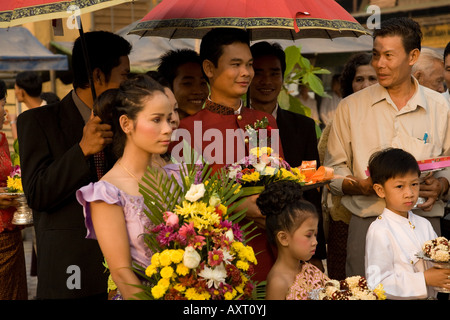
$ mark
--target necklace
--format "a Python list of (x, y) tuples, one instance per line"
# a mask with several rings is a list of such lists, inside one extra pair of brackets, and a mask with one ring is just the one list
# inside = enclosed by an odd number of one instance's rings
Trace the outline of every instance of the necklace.
[(139, 185), (140, 181), (133, 173), (132, 173), (122, 164), (121, 164), (120, 160), (116, 162), (133, 178), (138, 182)]

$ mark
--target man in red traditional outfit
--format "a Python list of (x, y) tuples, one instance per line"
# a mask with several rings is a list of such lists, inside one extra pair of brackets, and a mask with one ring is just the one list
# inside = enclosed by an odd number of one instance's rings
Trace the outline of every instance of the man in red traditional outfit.
[[(257, 120), (261, 120), (265, 117), (269, 120), (271, 148), (282, 157), (283, 155), (276, 122), (272, 115), (243, 106), (241, 97), (246, 94), (254, 75), (253, 60), (250, 49), (248, 36), (245, 31), (238, 29), (221, 28), (212, 30), (203, 37), (200, 49), (203, 70), (209, 82), (211, 93), (205, 104), (204, 109), (193, 115), (182, 120), (178, 129), (175, 134), (175, 140), (172, 144), (171, 149), (173, 158), (180, 159), (184, 139), (210, 164), (214, 171), (218, 170), (226, 165), (234, 163), (249, 155), (249, 151), (252, 147), (249, 143), (249, 138), (245, 131), (245, 126), (254, 124)], [(258, 263), (255, 269), (256, 273), (252, 279), (259, 281), (264, 281), (276, 258), (272, 249), (266, 240), (265, 219), (256, 205), (257, 194), (246, 198), (241, 208), (247, 208), (246, 218), (255, 222), (257, 229), (254, 234), (260, 234), (247, 243), (252, 246), (257, 256)]]

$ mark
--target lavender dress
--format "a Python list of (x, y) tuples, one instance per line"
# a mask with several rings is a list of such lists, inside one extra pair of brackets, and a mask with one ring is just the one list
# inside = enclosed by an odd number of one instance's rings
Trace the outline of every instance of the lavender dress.
[[(90, 202), (99, 200), (109, 204), (114, 204), (123, 207), (124, 214), (128, 235), (130, 246), (130, 250), (132, 261), (137, 263), (145, 268), (150, 264), (152, 253), (144, 241), (142, 234), (154, 225), (146, 215), (144, 211), (144, 200), (142, 195), (129, 195), (115, 186), (102, 180), (83, 187), (76, 192), (76, 196), (79, 203), (84, 207), (85, 225), (87, 229), (87, 234), (86, 238), (92, 239), (96, 239), (95, 230), (94, 230), (91, 217)], [(164, 169), (168, 175), (174, 175), (178, 178), (179, 176), (178, 165), (171, 164), (164, 167)]]

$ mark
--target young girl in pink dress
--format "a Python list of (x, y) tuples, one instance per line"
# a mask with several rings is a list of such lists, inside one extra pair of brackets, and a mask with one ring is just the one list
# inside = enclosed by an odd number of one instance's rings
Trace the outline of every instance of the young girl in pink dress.
[(292, 181), (280, 181), (268, 185), (257, 199), (257, 204), (261, 211), (266, 217), (266, 229), (269, 241), (277, 247), (278, 254), (277, 259), (267, 277), (266, 300), (306, 300), (311, 290), (323, 287), (329, 278), (316, 267), (307, 262), (314, 254), (317, 244), (316, 238), (319, 218), (314, 206), (310, 203), (301, 199), (302, 193), (300, 185)]

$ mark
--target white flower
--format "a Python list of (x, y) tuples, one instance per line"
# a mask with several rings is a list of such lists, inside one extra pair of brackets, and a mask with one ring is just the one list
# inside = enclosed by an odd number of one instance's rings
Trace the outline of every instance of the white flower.
[(207, 280), (208, 289), (209, 288), (210, 288), (214, 285), (215, 288), (218, 289), (220, 284), (224, 282), (225, 282), (226, 277), (227, 275), (226, 270), (222, 262), (219, 266), (213, 268), (205, 267), (199, 274), (199, 276)]
[(215, 207), (219, 205), (220, 203), (220, 198), (217, 193), (215, 193), (210, 197), (209, 204), (210, 206)]
[(190, 201), (193, 202), (194, 202), (202, 198), (206, 190), (205, 191), (205, 187), (203, 183), (199, 184), (192, 184), (188, 192), (186, 193), (185, 198)]
[(254, 163), (253, 165), (257, 172), (262, 173), (264, 170), (266, 166), (267, 165), (263, 162), (257, 162), (259, 163)]
[(234, 230), (230, 229), (225, 232), (225, 236), (227, 237), (230, 242), (232, 242), (234, 240), (234, 236), (233, 231)]
[(199, 264), (201, 260), (201, 256), (200, 255), (192, 246), (187, 246), (185, 249), (183, 257), (183, 264), (188, 268), (192, 269), (196, 268)]
[(223, 260), (226, 264), (230, 264), (233, 261), (234, 257), (230, 252), (231, 251), (229, 251), (225, 249), (222, 250), (223, 254)]
[(239, 171), (240, 171), (240, 167), (238, 166), (231, 168), (230, 170), (229, 168), (228, 176), (230, 179), (234, 179)]

